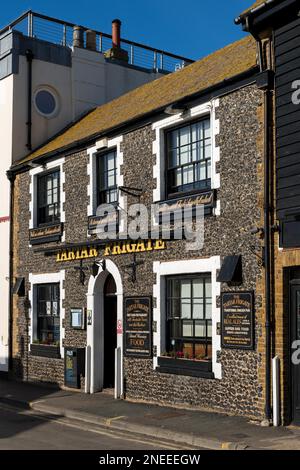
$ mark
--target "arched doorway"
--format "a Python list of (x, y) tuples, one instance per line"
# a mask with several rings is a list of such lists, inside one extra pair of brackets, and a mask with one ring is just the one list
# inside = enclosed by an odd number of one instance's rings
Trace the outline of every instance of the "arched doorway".
[[(94, 393), (102, 390), (107, 387), (115, 387), (115, 398), (120, 397), (123, 393), (123, 335), (122, 331), (123, 315), (123, 288), (121, 276), (118, 268), (113, 261), (107, 259), (105, 265), (105, 271), (100, 265), (97, 277), (91, 276), (89, 280), (87, 296), (87, 338), (86, 371), (86, 380), (85, 389), (86, 393)], [(118, 347), (118, 370), (115, 372), (115, 348)], [(115, 376), (117, 376), (117, 387), (115, 383)]]
[(111, 274), (108, 274), (104, 286), (104, 362), (103, 389), (110, 389), (114, 388), (115, 376), (115, 350), (117, 346), (117, 306), (116, 285), (114, 279)]

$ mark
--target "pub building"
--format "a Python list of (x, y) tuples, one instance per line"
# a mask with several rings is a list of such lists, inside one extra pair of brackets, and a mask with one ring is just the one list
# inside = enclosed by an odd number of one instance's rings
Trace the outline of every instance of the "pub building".
[[(300, 277), (299, 196), (300, 108), (291, 102), (292, 80), (298, 79), (300, 23), (298, 2), (289, 0), (258, 1), (235, 21), (249, 33), (242, 39), (182, 69), (140, 87), (98, 108), (11, 167), (8, 174), (12, 187), (11, 372), (23, 380), (53, 383), (93, 393), (114, 389), (115, 398), (219, 411), (243, 416), (267, 424), (279, 408), (281, 424), (300, 423), (300, 372), (291, 362), (292, 342), (299, 334)], [(204, 204), (204, 245), (198, 250), (186, 250), (186, 240), (145, 238), (138, 240), (106, 240), (95, 236), (95, 228), (101, 221), (96, 211), (100, 203), (113, 203), (120, 214), (127, 196), (127, 206), (139, 202), (149, 207), (154, 203), (172, 210), (188, 205)], [(280, 361), (279, 392), (272, 389), (272, 378)]]

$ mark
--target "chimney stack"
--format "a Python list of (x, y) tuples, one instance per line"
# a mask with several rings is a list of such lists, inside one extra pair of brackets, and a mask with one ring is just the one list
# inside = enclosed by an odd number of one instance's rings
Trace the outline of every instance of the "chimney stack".
[(121, 21), (118, 19), (116, 19), (112, 21), (112, 47), (115, 48), (120, 48), (121, 40)]
[(129, 59), (128, 52), (125, 50), (121, 48), (121, 21), (118, 19), (116, 19), (112, 21), (112, 48), (105, 52), (105, 56), (107, 59), (114, 60), (120, 62), (124, 62), (128, 63)]

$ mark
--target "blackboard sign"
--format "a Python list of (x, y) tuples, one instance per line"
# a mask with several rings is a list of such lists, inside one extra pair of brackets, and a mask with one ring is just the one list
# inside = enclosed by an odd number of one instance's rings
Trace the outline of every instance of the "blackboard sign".
[(125, 356), (132, 357), (152, 357), (152, 306), (151, 297), (132, 297), (125, 299), (125, 328), (124, 341), (125, 343), (124, 348)]
[(253, 292), (226, 292), (222, 294), (222, 348), (243, 349), (248, 349), (250, 350), (254, 348), (254, 323)]

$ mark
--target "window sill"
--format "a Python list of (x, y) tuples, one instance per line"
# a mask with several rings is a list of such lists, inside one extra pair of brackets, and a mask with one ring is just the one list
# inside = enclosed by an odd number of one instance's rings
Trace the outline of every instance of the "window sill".
[(214, 379), (214, 375), (212, 371), (212, 365), (211, 361), (195, 361), (184, 359), (177, 359), (166, 357), (158, 357), (158, 366), (156, 369), (157, 372), (162, 373), (178, 375), (187, 376), (197, 377), (201, 378)]
[(30, 230), (29, 235), (30, 242), (33, 246), (34, 245), (53, 242), (56, 241), (60, 241), (63, 231), (63, 224), (61, 223), (57, 223), (59, 224), (54, 224), (50, 225), (37, 227)]
[(30, 350), (31, 356), (43, 357), (57, 359), (61, 359), (60, 348), (59, 346), (50, 345), (38, 344), (31, 344), (30, 346)]

